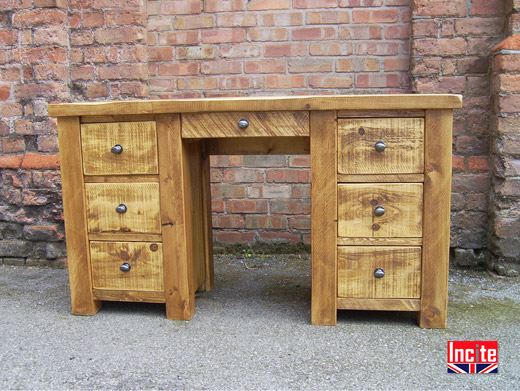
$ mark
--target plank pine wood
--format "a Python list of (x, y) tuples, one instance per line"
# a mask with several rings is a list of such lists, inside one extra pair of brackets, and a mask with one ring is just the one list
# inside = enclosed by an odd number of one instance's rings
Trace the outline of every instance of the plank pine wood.
[[(338, 173), (343, 174), (403, 174), (424, 173), (424, 120), (420, 118), (368, 118), (366, 119), (342, 119), (338, 121)], [(381, 141), (386, 144), (386, 149), (379, 153), (375, 148), (376, 143)]]
[(393, 246), (418, 246), (422, 245), (422, 237), (412, 238), (384, 238), (362, 237), (340, 237), (336, 240), (338, 245), (349, 246), (376, 246), (380, 245)]
[(309, 137), (258, 137), (256, 138), (224, 138), (206, 139), (205, 142), (207, 152), (212, 155), (267, 155), (294, 154), (310, 154), (310, 141)]
[(142, 302), (149, 303), (165, 303), (164, 291), (157, 292), (149, 291), (116, 290), (102, 289), (93, 289), (93, 295), (97, 300), (110, 301)]
[(421, 309), (419, 317), (419, 326), (427, 328), (445, 328), (447, 320), (447, 303), (450, 237), (450, 210), (451, 188), (452, 136), (453, 112), (449, 110), (427, 110), (425, 120), (426, 131), (425, 148), (424, 216), (423, 221), (423, 253), (422, 272), (423, 278), (421, 298)]
[(338, 309), (353, 310), (366, 310), (389, 311), (420, 311), (420, 299), (381, 299), (359, 298), (338, 298), (337, 301)]
[(155, 115), (149, 114), (145, 114), (143, 115), (109, 115), (101, 116), (103, 115), (97, 116), (80, 116), (80, 123), (100, 123), (123, 122), (138, 122), (151, 121), (155, 121)]
[(153, 182), (158, 182), (159, 180), (158, 175), (125, 175), (111, 176), (99, 175), (93, 176), (84, 176), (85, 183), (130, 183)]
[[(231, 112), (182, 114), (182, 138), (215, 138), (238, 137), (266, 137), (309, 136), (309, 115), (308, 111), (297, 111), (293, 112), (283, 111), (275, 111), (271, 112)], [(238, 122), (243, 119), (247, 120), (249, 124), (244, 130), (238, 126)]]
[[(149, 291), (164, 292), (162, 259), (163, 255), (161, 243), (147, 242), (102, 242), (90, 241), (93, 288), (98, 289), (124, 290), (137, 291)], [(121, 271), (120, 267), (124, 263), (128, 263), (132, 268), (126, 272)]]
[(337, 228), (337, 190), (336, 177), (337, 167), (336, 156), (337, 134), (336, 111), (324, 111), (316, 112), (312, 111), (310, 115), (311, 170), (311, 251), (312, 275), (311, 323), (317, 325), (335, 325), (337, 320), (336, 295), (336, 250)]
[[(422, 237), (423, 183), (407, 183), (357, 184), (338, 184), (338, 236), (343, 237)], [(386, 210), (382, 216), (376, 216), (374, 212), (377, 207), (382, 207)]]
[(344, 95), (332, 96), (254, 97), (187, 99), (102, 102), (94, 102), (67, 104), (52, 104), (48, 106), (48, 112), (50, 116), (73, 116), (120, 115), (183, 113), (243, 111), (285, 111), (308, 110), (343, 110), (347, 108), (351, 110), (399, 110), (450, 109), (462, 107), (462, 95), (440, 94), (401, 94), (397, 95)]
[(88, 233), (89, 240), (98, 241), (116, 241), (139, 242), (162, 242), (162, 237), (160, 233), (154, 234), (150, 234), (136, 233), (138, 234), (123, 232), (104, 232), (100, 233)]
[[(209, 155), (203, 148), (202, 161), (202, 205), (204, 229), (204, 236), (205, 270), (205, 290), (210, 291), (214, 286), (214, 270), (213, 247), (212, 218), (211, 195), (210, 159)], [(203, 145), (205, 149), (206, 145)]]
[(58, 118), (58, 139), (60, 152), (61, 172), (61, 178), (63, 186), (63, 202), (69, 275), (72, 313), (76, 315), (92, 315), (100, 310), (102, 302), (93, 297), (91, 282), (91, 270), (87, 231), (85, 195), (83, 184), (83, 175), (81, 163), (81, 151), (79, 157), (77, 152), (81, 150), (81, 142), (79, 118), (75, 117)]
[[(357, 246), (338, 247), (338, 297), (361, 298), (420, 298), (421, 264), (421, 247), (413, 247), (381, 246), (377, 247)], [(377, 278), (373, 275), (376, 268), (383, 268), (385, 275), (381, 278)]]
[(337, 179), (338, 183), (376, 183), (380, 182), (385, 183), (422, 183), (424, 180), (424, 174), (400, 174), (386, 175), (370, 174), (366, 175), (344, 174), (338, 174)]
[(419, 118), (425, 116), (425, 110), (402, 110), (398, 111), (392, 110), (352, 110), (338, 110), (338, 118), (396, 118), (415, 117)]
[(156, 116), (159, 160), (161, 219), (164, 258), (163, 262), (166, 311), (168, 319), (188, 320), (193, 316), (195, 309), (195, 290), (193, 286), (192, 260), (188, 255), (188, 245), (187, 241), (188, 229), (186, 225), (186, 215), (191, 214), (191, 205), (185, 197), (183, 148), (181, 136), (180, 114), (165, 114)]
[[(83, 160), (84, 171), (85, 175), (144, 174), (158, 174), (155, 122), (148, 122), (129, 122), (86, 124), (81, 125)], [(111, 152), (111, 148), (119, 143), (124, 148), (121, 154), (115, 154)]]
[[(110, 232), (147, 233), (161, 233), (159, 202), (159, 183), (87, 183), (85, 185), (87, 204), (87, 220), (89, 232), (95, 233)], [(117, 213), (116, 208), (121, 204), (125, 204), (128, 210), (124, 213)]]

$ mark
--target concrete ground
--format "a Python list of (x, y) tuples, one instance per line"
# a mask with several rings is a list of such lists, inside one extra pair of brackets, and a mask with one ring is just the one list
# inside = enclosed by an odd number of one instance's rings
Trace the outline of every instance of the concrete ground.
[[(310, 326), (310, 260), (282, 256), (241, 260), (219, 255), (216, 261), (216, 289), (197, 295), (195, 316), (190, 322), (166, 320), (163, 304), (105, 303), (104, 308), (94, 317), (71, 316), (67, 272), (63, 270), (0, 267), (0, 389), (208, 389), (212, 390), (289, 389), (323, 390), (334, 389), (474, 389), (489, 390), (520, 389), (520, 279), (495, 278), (485, 273), (456, 271), (451, 273), (448, 328), (443, 330), (419, 329), (414, 313), (339, 311), (337, 327)], [(447, 375), (446, 353), (448, 340), (499, 340), (499, 374)]]

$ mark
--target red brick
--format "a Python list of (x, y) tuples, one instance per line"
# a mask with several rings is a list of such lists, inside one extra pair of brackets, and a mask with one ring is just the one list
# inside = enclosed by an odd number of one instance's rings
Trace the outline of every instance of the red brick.
[(494, 15), (503, 14), (505, 11), (505, 3), (501, 0), (472, 0), (470, 7), (470, 15)]
[(292, 30), (292, 39), (296, 41), (321, 40), (328, 40), (333, 39), (337, 37), (336, 30), (332, 27), (311, 27), (309, 28), (296, 28)]
[(96, 12), (87, 12), (83, 13), (83, 22), (82, 26), (85, 28), (101, 27), (104, 23), (104, 16), (102, 12), (94, 11)]
[(268, 210), (268, 206), (267, 201), (261, 200), (231, 200), (226, 203), (228, 213), (248, 213), (253, 214), (258, 213), (265, 214)]
[(159, 35), (159, 45), (182, 45), (199, 44), (199, 31), (180, 31), (178, 32), (170, 32)]
[(315, 8), (332, 8), (337, 7), (338, 3), (338, 0), (293, 0), (293, 7), (296, 8), (312, 9)]
[(303, 56), (307, 55), (307, 48), (306, 44), (302, 43), (285, 43), (281, 44), (266, 44), (264, 47), (264, 57), (290, 57)]
[(67, 60), (67, 51), (65, 48), (57, 47), (43, 47), (27, 48), (22, 50), (21, 56), (21, 60), (26, 63), (41, 63), (45, 62), (58, 63), (65, 63)]
[(438, 33), (439, 26), (437, 20), (427, 19), (421, 19), (412, 21), (412, 33), (414, 37), (436, 37)]
[(0, 79), (4, 82), (8, 82), (19, 81), (20, 79), (20, 69), (17, 65), (12, 67), (4, 68), (0, 69)]
[(104, 48), (94, 47), (88, 47), (84, 48), (84, 61), (87, 63), (104, 63), (106, 60), (106, 54), (105, 56)]
[(468, 158), (468, 167), (469, 171), (484, 172), (488, 172), (489, 170), (489, 166), (488, 157), (486, 156), (472, 156)]
[(466, 16), (466, 0), (414, 0), (412, 3), (412, 11), (414, 15), (421, 16)]
[(25, 169), (55, 169), (59, 168), (60, 164), (59, 154), (46, 155), (35, 153), (31, 153), (27, 152), (24, 157), (21, 167)]
[(238, 11), (242, 11), (246, 8), (244, 7), (245, 3), (243, 0), (204, 0), (204, 12), (215, 12)]
[(276, 27), (285, 26), (301, 26), (303, 23), (303, 14), (299, 12), (285, 12), (281, 13), (263, 13), (260, 15), (261, 19), (261, 26), (271, 27), (278, 26)]
[(216, 233), (216, 241), (220, 243), (229, 243), (227, 244), (236, 243), (254, 243), (255, 232), (232, 232), (220, 231)]
[(199, 63), (189, 62), (191, 63), (181, 63), (163, 64), (159, 65), (159, 75), (164, 76), (176, 76), (195, 75), (199, 74)]
[(400, 44), (393, 42), (357, 42), (355, 45), (357, 55), (375, 55), (379, 56), (392, 55), (397, 55), (399, 52)]
[(56, 8), (67, 9), (67, 0), (34, 0), (34, 7), (37, 8), (48, 8), (46, 7), (52, 8)]
[(64, 65), (56, 64), (50, 64), (46, 65), (37, 65), (34, 67), (35, 77), (38, 80), (59, 80), (64, 81), (68, 80), (69, 72), (69, 67)]
[(177, 81), (177, 89), (182, 90), (193, 90), (197, 89), (210, 90), (218, 88), (218, 78), (213, 78), (203, 77), (205, 78), (197, 77), (191, 77), (189, 78), (179, 78)]
[(222, 200), (211, 200), (211, 205), (213, 214), (214, 213), (223, 213), (225, 210), (225, 202)]
[(520, 117), (498, 117), (498, 122), (496, 127), (498, 132), (505, 134), (520, 134)]
[(1, 30), (0, 33), (0, 46), (8, 46), (12, 45), (17, 41), (18, 35), (18, 31), (14, 30)]
[(356, 24), (357, 23), (368, 23), (372, 24), (381, 23), (393, 23), (398, 21), (399, 14), (397, 9), (366, 10), (363, 9), (359, 10), (352, 10), (352, 22)]
[(399, 87), (399, 76), (391, 74), (357, 74), (356, 77), (356, 88), (380, 88)]
[(309, 172), (308, 170), (269, 170), (266, 172), (267, 176), (267, 182), (282, 183), (308, 183), (310, 179)]
[(248, 43), (246, 44), (222, 45), (219, 46), (219, 54), (221, 58), (244, 58), (259, 57), (261, 53), (261, 47), (257, 44)]
[(508, 96), (500, 97), (497, 100), (497, 105), (496, 110), (497, 112), (506, 113), (515, 113), (520, 112), (520, 95), (512, 95)]
[(270, 203), (271, 208), (271, 213), (276, 215), (279, 214), (295, 215), (310, 214), (310, 202), (298, 200), (272, 200)]
[(87, 98), (94, 99), (92, 98), (107, 97), (108, 95), (108, 87), (107, 83), (99, 82), (97, 83), (92, 83), (88, 84), (86, 94)]
[(91, 31), (76, 31), (71, 34), (71, 44), (77, 46), (87, 45), (91, 45), (94, 41), (94, 37)]
[(453, 38), (437, 39), (426, 38), (422, 39), (417, 39), (413, 41), (413, 51), (415, 55), (432, 55), (436, 56), (445, 55), (462, 55), (466, 54), (466, 41), (462, 38)]
[(453, 170), (458, 171), (465, 171), (465, 160), (463, 156), (453, 156), (452, 159), (452, 166)]
[(99, 29), (95, 31), (95, 38), (96, 42), (103, 44), (133, 43), (142, 42), (145, 40), (145, 30), (141, 27), (122, 27), (118, 28), (104, 29)]
[(289, 167), (300, 168), (310, 168), (310, 155), (294, 155), (289, 157)]
[(416, 87), (418, 92), (425, 93), (463, 93), (466, 88), (466, 80), (464, 76), (449, 76), (433, 79), (425, 77), (421, 77), (416, 79)]
[(350, 13), (347, 11), (333, 10), (335, 11), (313, 11), (307, 13), (307, 24), (344, 24), (349, 23), (350, 19)]
[(493, 60), (493, 69), (498, 72), (498, 71), (507, 72), (517, 72), (520, 67), (520, 55), (515, 54), (505, 55), (501, 54), (495, 56)]
[(285, 60), (258, 60), (256, 61), (246, 61), (244, 69), (245, 73), (285, 73), (287, 65)]
[(259, 232), (259, 241), (275, 242), (288, 243), (295, 244), (300, 242), (301, 238), (299, 234), (292, 233), (288, 232)]
[(235, 167), (242, 166), (243, 162), (243, 160), (242, 156), (232, 155), (212, 155), (211, 158), (211, 163), (210, 163), (212, 167)]
[(305, 87), (305, 75), (267, 75), (264, 82), (266, 88), (280, 89), (303, 88)]
[(425, 75), (439, 74), (441, 71), (441, 59), (437, 57), (429, 57), (423, 58), (412, 59), (411, 67), (412, 65), (411, 71), (414, 76)]
[(312, 56), (346, 56), (352, 54), (352, 46), (350, 42), (311, 42), (309, 46), (309, 54)]
[(385, 58), (384, 63), (384, 70), (388, 72), (389, 71), (407, 71), (409, 70), (410, 62), (409, 57), (404, 57), (406, 58)]
[[(489, 55), (490, 50), (496, 42), (496, 37), (491, 36), (491, 37), (478, 38), (474, 37), (468, 37), (468, 48), (467, 53), (470, 55), (474, 55), (484, 57)], [(520, 46), (520, 39), (519, 44)]]
[(51, 98), (55, 97), (60, 99), (64, 99), (68, 97), (68, 90), (66, 85), (62, 83), (54, 82), (46, 82), (37, 84), (29, 83), (15, 86), (15, 97), (19, 99), (28, 98), (33, 98), (40, 97)]
[(286, 41), (288, 38), (287, 28), (273, 28), (269, 29), (263, 28), (257, 29), (247, 29), (247, 41)]
[(236, 61), (207, 61), (202, 63), (201, 72), (203, 74), (235, 74), (242, 73), (242, 62)]
[(40, 135), (37, 140), (38, 146), (38, 151), (41, 152), (58, 152), (58, 140), (56, 135)]
[(142, 10), (136, 11), (132, 11), (126, 10), (128, 11), (122, 10), (116, 17), (116, 24), (120, 26), (126, 25), (141, 26), (146, 26), (147, 16), (146, 12), (140, 11)]
[(290, 228), (302, 230), (310, 230), (311, 228), (311, 220), (310, 216), (297, 216), (299, 217), (295, 217), (289, 218), (289, 224)]
[(363, 40), (376, 39), (382, 39), (382, 30), (381, 26), (374, 26), (366, 25), (368, 26), (351, 25), (340, 28), (339, 33), (339, 38), (342, 39)]
[(500, 91), (503, 92), (509, 93), (513, 92), (520, 92), (520, 74), (502, 74), (498, 76), (498, 79), (500, 87)]
[(21, 11), (14, 13), (13, 18), (13, 27), (30, 28), (32, 27), (43, 26), (47, 27), (52, 26), (65, 26), (67, 18), (67, 14), (65, 12), (57, 10), (32, 10), (30, 11)]
[(239, 42), (243, 42), (245, 38), (245, 34), (244, 30), (203, 30), (202, 33), (202, 43), (220, 43)]
[(246, 216), (245, 228), (250, 229), (287, 229), (287, 221), (286, 217), (282, 216)]
[(174, 0), (172, 1), (161, 1), (161, 15), (197, 14), (201, 12), (201, 0)]
[(188, 16), (182, 16), (176, 17), (173, 24), (173, 28), (176, 30), (182, 30), (187, 29), (191, 30), (193, 29), (210, 28), (214, 27), (215, 23), (214, 16), (210, 15), (190, 15)]
[(255, 182), (264, 182), (264, 178), (260, 170), (244, 169), (231, 169), (229, 170), (224, 170), (223, 177), (223, 182), (233, 183), (237, 183), (242, 182), (246, 183)]
[(81, 14), (71, 14), (69, 18), (69, 25), (71, 29), (75, 29), (80, 27), (81, 23)]
[(34, 44), (41, 45), (50, 45), (67, 46), (68, 42), (68, 35), (66, 30), (62, 29), (45, 29), (39, 28), (34, 31)]
[(239, 215), (212, 215), (212, 222), (213, 228), (232, 228), (239, 229), (244, 228), (244, 220), (243, 216)]
[(7, 100), (10, 96), (10, 86), (8, 85), (1, 85), (0, 88), (0, 101), (5, 100)]
[(304, 60), (294, 60), (289, 62), (289, 73), (297, 73), (320, 72), (332, 72), (333, 66), (333, 60), (323, 59), (308, 59)]
[(388, 39), (409, 39), (410, 37), (410, 33), (409, 26), (407, 25), (393, 25), (387, 27), (385, 33), (385, 38)]
[(500, 35), (503, 30), (503, 18), (470, 18), (468, 19), (457, 19), (455, 22), (455, 30), (458, 35)]
[(257, 15), (253, 13), (234, 13), (230, 14), (221, 14), (217, 15), (217, 20), (216, 25), (219, 27), (252, 27), (257, 25)]
[(173, 58), (173, 49), (169, 47), (151, 47), (149, 48), (148, 49), (148, 58), (150, 62), (154, 62), (171, 61)]
[(261, 88), (262, 84), (262, 77), (240, 76), (228, 76), (224, 77), (222, 76), (219, 78), (220, 82), (220, 88), (223, 90), (239, 90), (254, 89)]
[(145, 64), (123, 64), (119, 65), (100, 66), (98, 69), (98, 77), (101, 79), (111, 79), (115, 80), (124, 79), (134, 79), (147, 80), (148, 76), (148, 72), (147, 68)]
[(353, 84), (353, 78), (350, 76), (329, 76), (313, 75), (309, 77), (309, 86), (315, 88), (351, 88)]
[(23, 138), (19, 136), (18, 137), (8, 136), (9, 137), (4, 137), (0, 140), (2, 140), (2, 151), (4, 154), (20, 152), (24, 152), (25, 148), (25, 144)]
[(22, 163), (23, 157), (24, 156), (20, 154), (18, 155), (0, 155), (0, 168), (20, 168)]
[(248, 1), (247, 8), (249, 11), (262, 10), (289, 9), (291, 6), (290, 0), (252, 0)]

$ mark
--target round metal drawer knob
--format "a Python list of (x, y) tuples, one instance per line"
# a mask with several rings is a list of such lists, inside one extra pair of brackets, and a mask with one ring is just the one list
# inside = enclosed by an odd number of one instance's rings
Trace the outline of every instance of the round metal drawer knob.
[(379, 206), (375, 208), (374, 211), (375, 216), (377, 216), (379, 217), (384, 215), (385, 213), (385, 208), (381, 206)]
[(249, 125), (249, 124), (248, 120), (244, 119), (242, 119), (238, 121), (238, 124), (239, 128), (244, 129), (246, 129)]
[(384, 270), (381, 268), (376, 268), (374, 272), (375, 279), (376, 278), (383, 278), (385, 274)]
[(125, 204), (121, 204), (116, 207), (116, 212), (120, 214), (123, 214), (127, 212), (127, 206)]
[(123, 263), (120, 267), (120, 270), (123, 272), (127, 272), (131, 270), (131, 265), (128, 263), (127, 262)]
[(382, 141), (377, 141), (375, 145), (375, 150), (378, 152), (383, 152), (386, 148), (386, 144)]
[(123, 151), (123, 147), (119, 144), (114, 145), (111, 149), (111, 152), (114, 154), (121, 154)]

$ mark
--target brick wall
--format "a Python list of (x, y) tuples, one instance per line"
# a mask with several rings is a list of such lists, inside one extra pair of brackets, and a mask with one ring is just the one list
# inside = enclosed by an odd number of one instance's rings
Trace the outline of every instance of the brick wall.
[[(491, 118), (507, 116), (491, 109), (490, 49), (507, 35), (519, 30), (518, 1), (478, 0), (276, 0), (0, 0), (0, 166), (2, 182), (0, 205), (0, 257), (6, 263), (45, 263), (65, 256), (55, 120), (47, 117), (46, 104), (51, 101), (271, 95), (427, 92), (438, 93), (451, 92), (464, 94), (464, 108), (455, 115), (452, 244), (462, 263), (474, 265), (495, 235), (487, 215), (495, 216), (495, 188), (500, 182), (488, 155), (495, 157), (496, 128)], [(212, 158), (212, 184), (215, 237), (220, 243), (266, 241), (309, 242), (309, 159), (304, 156), (226, 156)], [(492, 90), (497, 97), (510, 92)]]

